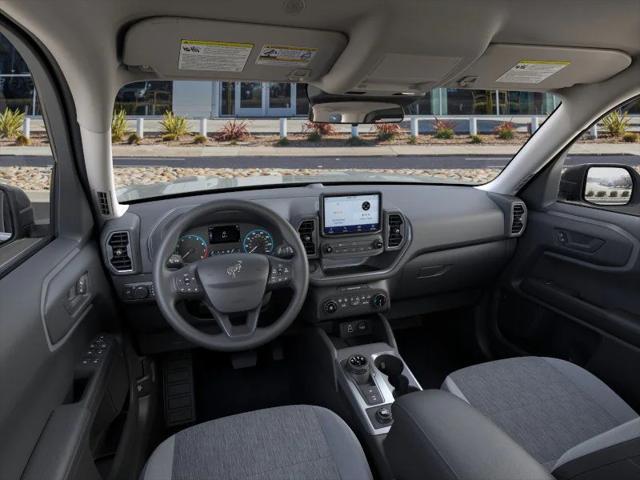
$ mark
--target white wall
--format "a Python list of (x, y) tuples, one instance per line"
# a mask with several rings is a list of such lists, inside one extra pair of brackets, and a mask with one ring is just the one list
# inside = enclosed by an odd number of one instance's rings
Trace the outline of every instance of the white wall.
[(173, 101), (172, 108), (174, 113), (180, 115), (184, 115), (190, 118), (207, 118), (212, 117), (213, 96), (214, 88), (214, 82), (210, 81), (174, 81), (173, 86)]

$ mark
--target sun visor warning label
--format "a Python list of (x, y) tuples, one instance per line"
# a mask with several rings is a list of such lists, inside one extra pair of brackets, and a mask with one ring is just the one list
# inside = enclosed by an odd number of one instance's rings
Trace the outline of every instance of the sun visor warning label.
[(568, 61), (548, 61), (522, 60), (496, 80), (496, 82), (509, 83), (534, 84), (540, 83), (570, 64)]
[(216, 71), (221, 72), (242, 72), (250, 55), (254, 45), (250, 43), (244, 43), (213, 41), (182, 40), (180, 47), (179, 64), (178, 66), (179, 70)]
[(307, 66), (311, 61), (317, 52), (317, 48), (310, 48), (290, 46), (274, 45), (264, 45), (261, 50), (256, 60), (256, 64), (263, 65), (296, 66)]

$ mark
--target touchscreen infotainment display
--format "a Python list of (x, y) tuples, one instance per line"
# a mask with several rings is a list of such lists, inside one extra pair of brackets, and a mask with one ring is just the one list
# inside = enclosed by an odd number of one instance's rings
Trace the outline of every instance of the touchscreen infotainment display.
[(366, 194), (342, 196), (323, 196), (323, 234), (328, 235), (332, 235), (362, 233), (371, 233), (379, 231), (381, 226), (380, 215), (381, 217), (381, 198), (379, 193), (374, 193), (370, 194)]

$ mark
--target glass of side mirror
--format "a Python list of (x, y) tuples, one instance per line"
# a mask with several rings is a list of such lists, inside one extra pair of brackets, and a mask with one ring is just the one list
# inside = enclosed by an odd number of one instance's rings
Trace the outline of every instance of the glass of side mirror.
[(0, 245), (12, 239), (13, 233), (11, 209), (7, 195), (3, 190), (0, 190)]
[(623, 168), (619, 167), (593, 166), (587, 172), (584, 190), (584, 200), (595, 205), (610, 206), (619, 206), (628, 204), (631, 199), (633, 187), (633, 181), (630, 172)]

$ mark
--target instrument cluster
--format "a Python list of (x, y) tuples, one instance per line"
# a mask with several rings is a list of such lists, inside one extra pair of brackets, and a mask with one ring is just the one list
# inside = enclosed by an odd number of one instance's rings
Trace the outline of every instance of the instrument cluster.
[(199, 227), (186, 232), (179, 238), (175, 251), (170, 260), (171, 264), (180, 264), (191, 263), (207, 257), (235, 253), (252, 253), (272, 255), (276, 245), (273, 234), (268, 230), (260, 226), (247, 224), (232, 224), (230, 225), (215, 225)]

